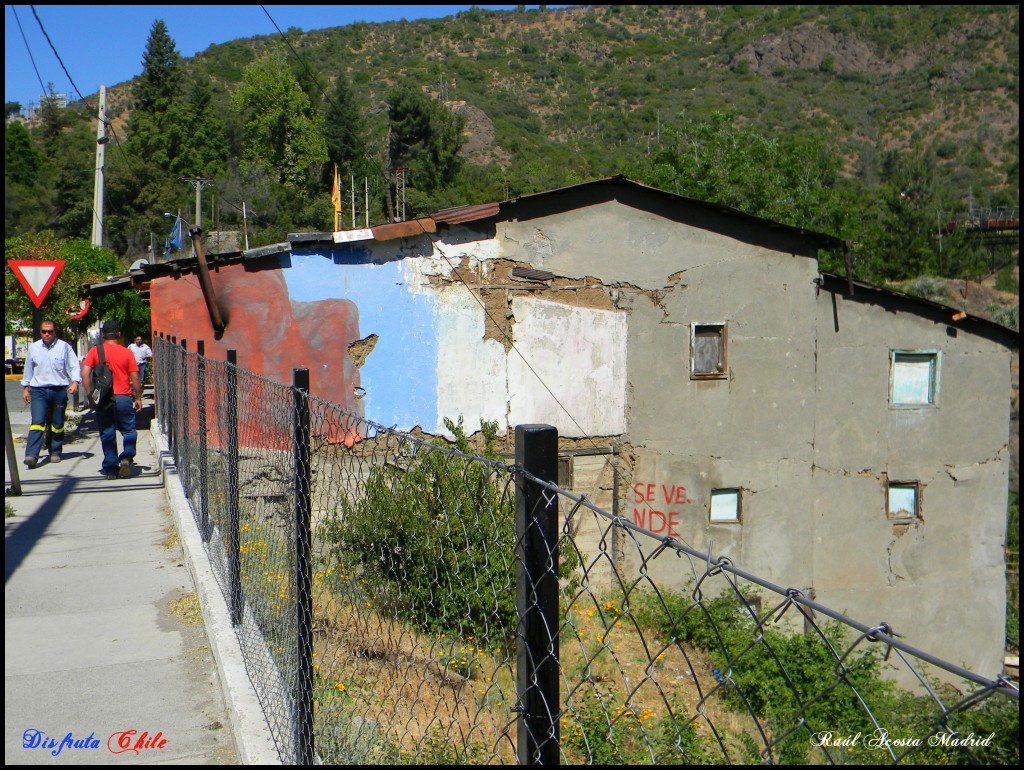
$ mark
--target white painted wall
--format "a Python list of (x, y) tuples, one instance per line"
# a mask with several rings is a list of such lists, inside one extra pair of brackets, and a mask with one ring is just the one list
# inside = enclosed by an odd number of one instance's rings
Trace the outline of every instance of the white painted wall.
[(544, 423), (554, 425), (562, 436), (572, 437), (617, 435), (625, 432), (627, 317), (623, 312), (574, 307), (534, 298), (518, 297), (513, 300), (515, 350), (508, 354), (508, 389), (511, 402), (509, 424)]
[(508, 389), (504, 346), (495, 340), (483, 338), (485, 325), (483, 308), (471, 293), (461, 286), (454, 286), (438, 293), (437, 425), (432, 428), (437, 433), (452, 438), (444, 426), (444, 416), (456, 420), (462, 415), (467, 435), (480, 429), (481, 420), (498, 421), (502, 435), (505, 431), (508, 408)]

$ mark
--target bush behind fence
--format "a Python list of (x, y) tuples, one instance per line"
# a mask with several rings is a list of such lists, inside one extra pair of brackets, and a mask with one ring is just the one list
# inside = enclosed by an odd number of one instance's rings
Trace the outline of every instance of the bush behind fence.
[[(495, 450), (498, 425), (485, 424), (473, 450), (460, 422), (446, 422), (452, 440), (428, 440), (379, 426), (310, 396), (301, 370), (292, 388), (272, 382), (229, 362), (215, 361), (161, 337), (155, 348), (158, 416), (231, 615), (249, 672), (283, 762), (489, 764), (559, 762), (570, 764), (1012, 762), (1019, 756), (1017, 686), (968, 672), (907, 645), (886, 624), (861, 624), (813, 601), (611, 514), (552, 483), (557, 476), (557, 435), (544, 425), (517, 427), (515, 463), (509, 465)], [(655, 560), (669, 560), (690, 575), (688, 591), (667, 590), (648, 575)], [(635, 549), (639, 570), (625, 575), (616, 554)]]

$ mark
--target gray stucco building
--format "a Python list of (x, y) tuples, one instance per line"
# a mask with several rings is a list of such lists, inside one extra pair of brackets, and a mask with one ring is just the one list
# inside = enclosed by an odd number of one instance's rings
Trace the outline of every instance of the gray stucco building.
[[(320, 337), (302, 332), (308, 320), (333, 325), (314, 354), (313, 392), (381, 424), (444, 434), (444, 418), (464, 418), (468, 432), (493, 419), (507, 432), (516, 424), (546, 422), (558, 426), (563, 454), (562, 483), (647, 529), (730, 558), (744, 569), (781, 585), (796, 587), (866, 623), (887, 621), (912, 644), (979, 673), (1000, 671), (1005, 623), (1004, 546), (1009, 462), (1010, 357), (1019, 340), (1015, 331), (950, 308), (819, 272), (818, 251), (843, 248), (837, 239), (752, 217), (728, 208), (674, 196), (617, 177), (498, 203), (449, 209), (424, 219), (365, 230), (295, 236), (287, 243), (214, 259), (213, 286), (232, 321), (216, 343), (195, 282), (183, 282), (189, 262), (146, 268), (157, 332), (208, 342), (208, 356), (280, 333), (261, 348), (294, 357)], [(684, 589), (689, 577), (667, 558), (651, 565), (654, 580)], [(239, 361), (272, 377), (303, 360), (249, 362)], [(614, 562), (629, 575), (640, 555), (618, 550)], [(583, 524), (577, 535), (583, 551), (599, 547)], [(275, 312), (251, 306), (273, 295)]]

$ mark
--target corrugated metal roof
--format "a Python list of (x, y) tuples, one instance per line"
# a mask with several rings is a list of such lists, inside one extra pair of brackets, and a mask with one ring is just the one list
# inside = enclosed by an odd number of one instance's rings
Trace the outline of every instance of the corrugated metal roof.
[(371, 228), (375, 240), (383, 241), (406, 237), (411, 237), (423, 234), (436, 232), (435, 221), (430, 217), (382, 225)]
[(502, 204), (495, 202), (482, 204), (469, 205), (444, 209), (433, 214), (435, 222), (452, 225), (493, 217), (499, 213)]

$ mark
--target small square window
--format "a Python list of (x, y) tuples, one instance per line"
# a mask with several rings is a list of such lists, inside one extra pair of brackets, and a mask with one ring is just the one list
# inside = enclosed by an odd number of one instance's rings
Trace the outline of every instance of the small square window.
[(890, 520), (896, 522), (908, 522), (919, 518), (919, 507), (920, 491), (918, 482), (890, 482), (887, 486), (887, 515)]
[(718, 489), (711, 492), (710, 522), (715, 523), (736, 523), (740, 521), (740, 489)]
[(569, 456), (558, 456), (557, 481), (557, 485), (565, 490), (571, 490), (573, 487), (573, 474), (574, 466), (573, 457)]
[(714, 324), (694, 324), (692, 328), (691, 349), (691, 378), (699, 378), (717, 379), (726, 377), (726, 360), (727, 347), (726, 324), (722, 323)]
[(890, 404), (897, 407), (914, 407), (933, 406), (937, 404), (938, 365), (939, 354), (934, 351), (892, 351)]

